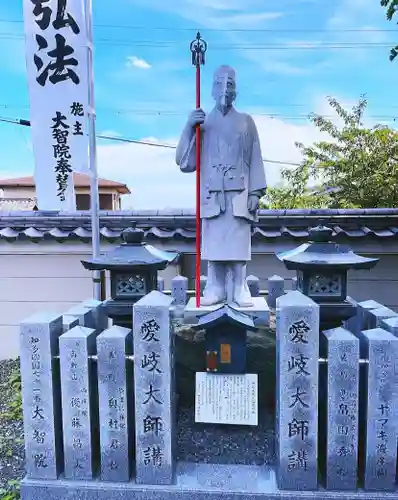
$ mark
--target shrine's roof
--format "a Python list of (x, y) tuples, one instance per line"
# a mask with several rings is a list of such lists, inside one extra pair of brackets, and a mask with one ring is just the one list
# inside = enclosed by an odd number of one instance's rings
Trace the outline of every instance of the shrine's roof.
[[(309, 229), (319, 224), (325, 225), (332, 229), (335, 240), (342, 239), (372, 238), (381, 239), (398, 238), (398, 209), (314, 210), (263, 210), (259, 212), (259, 220), (253, 227), (253, 239), (272, 241), (282, 238), (307, 241), (309, 236)], [(2, 211), (0, 215), (0, 239), (11, 241), (24, 239), (36, 242), (43, 240), (53, 240), (61, 242), (68, 240), (79, 240), (88, 242), (91, 238), (91, 222), (90, 213), (86, 211), (68, 213), (60, 212), (56, 215), (34, 211)], [(195, 237), (195, 214), (193, 210), (161, 210), (115, 211), (101, 211), (100, 216), (101, 238), (105, 241), (115, 242), (119, 240), (122, 230), (131, 226), (132, 221), (136, 221), (138, 226), (144, 230), (147, 240), (165, 239), (193, 241)]]

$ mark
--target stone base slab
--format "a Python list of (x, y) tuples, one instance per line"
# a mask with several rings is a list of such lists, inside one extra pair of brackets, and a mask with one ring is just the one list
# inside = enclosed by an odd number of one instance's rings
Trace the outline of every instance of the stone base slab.
[(277, 488), (275, 470), (266, 466), (229, 465), (199, 464), (182, 462), (177, 464), (175, 479), (175, 484), (168, 486), (139, 485), (132, 481), (127, 483), (114, 483), (95, 480), (91, 481), (43, 480), (24, 479), (21, 484), (21, 500), (183, 500), (300, 500), (382, 500), (398, 500), (398, 491), (390, 493), (382, 492), (371, 492), (360, 490), (354, 492), (344, 491), (327, 491), (321, 488), (317, 491), (282, 491)]
[[(240, 312), (252, 317), (254, 322), (255, 326), (260, 327), (269, 326), (270, 310), (264, 297), (252, 297), (253, 306), (249, 307), (239, 307), (236, 303), (231, 303), (230, 306)], [(197, 324), (200, 317), (213, 311), (220, 308), (223, 304), (218, 304), (210, 306), (204, 306), (196, 307), (196, 297), (191, 297), (184, 309), (184, 323), (191, 325)]]

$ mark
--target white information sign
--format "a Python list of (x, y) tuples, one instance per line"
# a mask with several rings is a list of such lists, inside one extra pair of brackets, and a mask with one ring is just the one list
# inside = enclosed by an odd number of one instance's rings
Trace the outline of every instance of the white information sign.
[(210, 423), (258, 426), (258, 378), (257, 374), (218, 374), (203, 372), (196, 372), (196, 379), (195, 406), (195, 421), (199, 423)]
[(35, 168), (34, 175), (39, 210), (68, 210), (75, 209), (75, 199), (71, 172), (89, 173), (88, 104), (89, 100), (88, 45), (88, 26), (84, 0), (23, 0), (27, 71), (30, 103), (30, 116)]

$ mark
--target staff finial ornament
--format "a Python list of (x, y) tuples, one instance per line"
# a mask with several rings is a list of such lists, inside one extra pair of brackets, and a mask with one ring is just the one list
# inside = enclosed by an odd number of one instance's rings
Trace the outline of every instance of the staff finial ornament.
[(195, 39), (191, 42), (190, 46), (190, 50), (192, 54), (192, 64), (197, 67), (205, 64), (205, 55), (207, 48), (207, 43), (202, 39), (199, 30)]

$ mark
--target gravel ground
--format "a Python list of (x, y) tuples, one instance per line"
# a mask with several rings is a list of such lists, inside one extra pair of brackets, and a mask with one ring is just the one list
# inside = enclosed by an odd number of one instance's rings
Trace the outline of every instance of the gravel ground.
[(23, 434), (23, 425), (21, 421), (11, 421), (3, 416), (7, 410), (8, 405), (12, 398), (12, 393), (8, 385), (8, 380), (13, 373), (18, 367), (19, 361), (0, 361), (0, 490), (7, 487), (9, 481), (22, 479), (24, 472), (24, 457)]
[(265, 464), (274, 465), (276, 458), (275, 453), (274, 414), (259, 410), (259, 422), (257, 427), (241, 426), (230, 426), (194, 423), (194, 409), (181, 409), (179, 413), (178, 443), (177, 450), (177, 459), (182, 461), (227, 464), (261, 465)]

